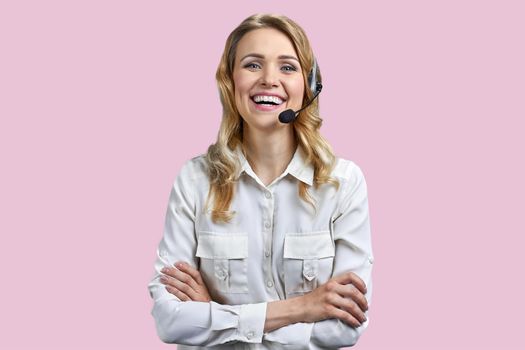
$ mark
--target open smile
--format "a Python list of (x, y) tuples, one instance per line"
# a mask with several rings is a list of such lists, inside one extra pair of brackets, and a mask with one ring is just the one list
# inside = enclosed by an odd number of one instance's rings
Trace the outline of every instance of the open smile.
[(251, 96), (251, 100), (257, 110), (264, 111), (274, 111), (280, 109), (286, 100), (280, 96), (272, 94), (273, 95), (265, 94), (258, 94)]

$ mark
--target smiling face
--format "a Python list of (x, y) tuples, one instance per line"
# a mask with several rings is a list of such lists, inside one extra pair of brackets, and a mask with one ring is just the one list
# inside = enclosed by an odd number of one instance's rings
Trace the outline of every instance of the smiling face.
[(243, 36), (237, 46), (233, 72), (233, 79), (235, 91), (235, 103), (240, 114), (249, 127), (260, 129), (274, 128), (280, 126), (285, 127), (278, 120), (279, 113), (287, 109), (297, 110), (301, 108), (304, 92), (304, 82), (302, 70), (292, 43), (286, 35), (274, 28), (263, 28), (250, 31)]

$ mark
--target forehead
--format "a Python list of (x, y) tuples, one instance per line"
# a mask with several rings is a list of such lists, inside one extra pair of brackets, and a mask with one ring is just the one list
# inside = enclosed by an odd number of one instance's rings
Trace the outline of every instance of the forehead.
[(269, 58), (276, 57), (280, 55), (289, 55), (298, 56), (290, 39), (284, 34), (278, 30), (271, 28), (262, 28), (260, 29), (252, 30), (244, 35), (238, 43), (236, 55), (236, 61), (240, 60), (244, 55), (252, 53), (261, 54)]

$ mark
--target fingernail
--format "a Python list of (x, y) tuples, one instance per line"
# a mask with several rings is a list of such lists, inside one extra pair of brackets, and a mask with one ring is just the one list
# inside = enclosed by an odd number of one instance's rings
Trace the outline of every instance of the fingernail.
[(183, 268), (184, 267), (184, 263), (177, 263), (175, 266), (178, 268)]
[(166, 273), (168, 272), (168, 269), (167, 268), (163, 268), (162, 267), (161, 272)]

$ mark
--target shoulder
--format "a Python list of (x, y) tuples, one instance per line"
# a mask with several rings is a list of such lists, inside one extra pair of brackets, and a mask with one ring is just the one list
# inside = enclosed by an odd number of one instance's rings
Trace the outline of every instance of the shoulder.
[(351, 207), (352, 205), (357, 206), (367, 206), (368, 191), (367, 186), (363, 172), (360, 167), (353, 161), (340, 158), (337, 158), (337, 162), (332, 173), (332, 176), (339, 181), (339, 197), (337, 207), (340, 214), (347, 212)]
[(198, 182), (207, 181), (208, 177), (207, 164), (204, 153), (188, 160), (183, 164), (177, 177), (181, 181), (187, 183), (193, 183)]
[(360, 166), (355, 163), (354, 161), (341, 158), (336, 158), (336, 164), (331, 174), (331, 176), (338, 180), (343, 191), (348, 191), (361, 185), (366, 185), (365, 177), (363, 172)]

